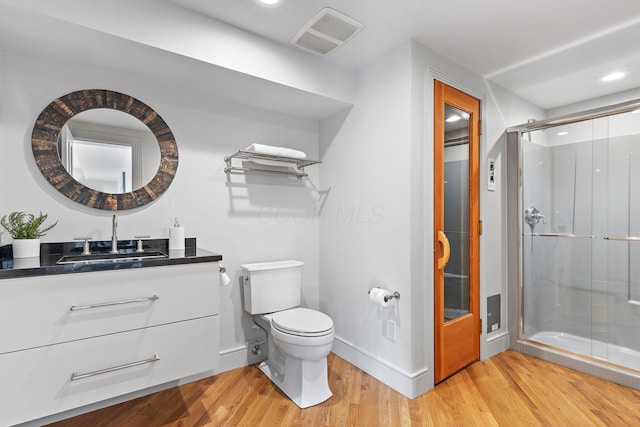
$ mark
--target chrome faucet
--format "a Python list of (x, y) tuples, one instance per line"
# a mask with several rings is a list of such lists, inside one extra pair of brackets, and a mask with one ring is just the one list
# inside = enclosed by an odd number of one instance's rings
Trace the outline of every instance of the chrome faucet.
[(112, 230), (111, 249), (110, 253), (118, 253), (118, 248), (117, 231), (118, 219), (117, 214), (114, 214), (112, 220)]

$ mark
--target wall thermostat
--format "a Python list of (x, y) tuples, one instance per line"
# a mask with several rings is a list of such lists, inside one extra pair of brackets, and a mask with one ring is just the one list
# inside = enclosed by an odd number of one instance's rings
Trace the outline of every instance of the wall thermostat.
[(496, 162), (495, 159), (488, 159), (488, 181), (487, 185), (488, 191), (495, 191), (496, 187), (495, 166)]

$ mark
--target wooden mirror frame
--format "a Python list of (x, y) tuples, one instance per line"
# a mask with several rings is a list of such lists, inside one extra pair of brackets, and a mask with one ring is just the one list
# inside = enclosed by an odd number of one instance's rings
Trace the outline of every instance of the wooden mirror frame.
[[(153, 109), (131, 96), (109, 90), (89, 89), (70, 93), (55, 100), (44, 109), (37, 119), (32, 134), (32, 150), (37, 165), (47, 181), (57, 190), (72, 200), (88, 207), (106, 210), (125, 210), (143, 206), (156, 200), (170, 185), (176, 173), (178, 164), (178, 149), (173, 135), (167, 124)], [(112, 109), (127, 113), (138, 119), (148, 127), (157, 139), (160, 149), (160, 165), (155, 175), (146, 185), (131, 192), (119, 194), (106, 193), (92, 189), (75, 180), (63, 166), (58, 153), (58, 135), (67, 121), (81, 112), (98, 108)]]

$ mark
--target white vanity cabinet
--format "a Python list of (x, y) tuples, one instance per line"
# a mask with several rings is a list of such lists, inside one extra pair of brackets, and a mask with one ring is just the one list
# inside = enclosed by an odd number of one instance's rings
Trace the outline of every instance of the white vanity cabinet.
[(198, 263), (71, 274), (48, 275), (0, 280), (0, 425), (13, 425), (118, 396), (214, 369), (219, 358), (219, 266), (217, 262)]

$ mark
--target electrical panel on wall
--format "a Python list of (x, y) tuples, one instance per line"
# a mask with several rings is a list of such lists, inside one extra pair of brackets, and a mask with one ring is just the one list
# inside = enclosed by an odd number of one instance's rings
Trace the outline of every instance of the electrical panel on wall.
[(487, 333), (496, 332), (500, 327), (500, 321), (501, 323), (500, 314), (500, 294), (496, 294), (487, 298)]

